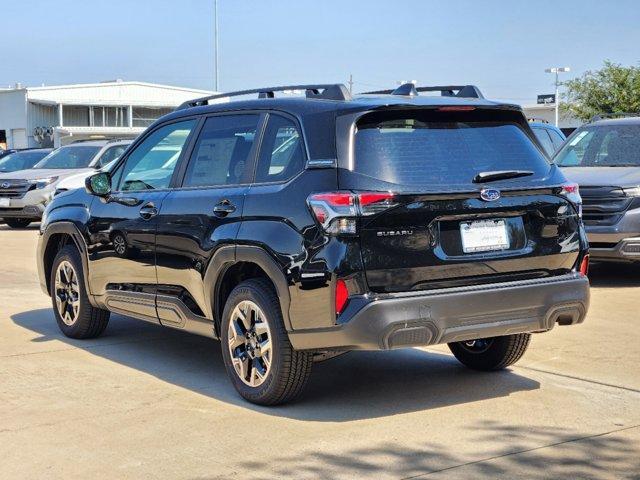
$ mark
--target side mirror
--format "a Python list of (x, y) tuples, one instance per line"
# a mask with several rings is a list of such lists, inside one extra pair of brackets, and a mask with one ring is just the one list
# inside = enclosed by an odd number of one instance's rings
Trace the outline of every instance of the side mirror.
[(111, 192), (111, 180), (110, 175), (106, 172), (99, 172), (88, 177), (85, 181), (85, 187), (88, 193), (96, 196), (105, 198), (109, 196)]

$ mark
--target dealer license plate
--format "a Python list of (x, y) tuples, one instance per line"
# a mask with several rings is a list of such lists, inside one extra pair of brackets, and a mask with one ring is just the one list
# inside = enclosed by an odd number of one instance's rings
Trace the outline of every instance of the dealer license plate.
[(10, 199), (8, 198), (0, 198), (0, 208), (5, 208), (10, 207)]
[(509, 248), (509, 241), (505, 219), (491, 219), (489, 220), (483, 220), (460, 223), (460, 228), (463, 250), (464, 253), (471, 253), (489, 251), (503, 250)]

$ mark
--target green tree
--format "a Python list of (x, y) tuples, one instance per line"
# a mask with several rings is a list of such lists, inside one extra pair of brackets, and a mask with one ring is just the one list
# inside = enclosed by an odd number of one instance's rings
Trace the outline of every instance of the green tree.
[(596, 115), (634, 112), (640, 114), (640, 68), (634, 66), (626, 67), (606, 60), (602, 69), (593, 71), (588, 71), (578, 78), (563, 82), (567, 92), (563, 95), (565, 104), (561, 104), (563, 111), (568, 113), (583, 121), (587, 121)]

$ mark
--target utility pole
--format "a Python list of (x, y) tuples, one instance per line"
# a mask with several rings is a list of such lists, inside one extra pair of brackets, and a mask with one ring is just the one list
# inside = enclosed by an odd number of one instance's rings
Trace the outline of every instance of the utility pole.
[(559, 73), (564, 73), (570, 71), (570, 67), (554, 67), (545, 69), (545, 73), (554, 73), (555, 75), (555, 126), (558, 127), (559, 123), (559, 106), (560, 102), (559, 91)]
[(219, 69), (218, 34), (218, 0), (214, 0), (214, 48), (215, 52), (214, 73), (214, 91), (217, 92), (219, 91), (219, 75), (218, 71)]
[(351, 73), (349, 76), (349, 83), (348, 81), (349, 87), (349, 93), (352, 94), (353, 94), (353, 76)]

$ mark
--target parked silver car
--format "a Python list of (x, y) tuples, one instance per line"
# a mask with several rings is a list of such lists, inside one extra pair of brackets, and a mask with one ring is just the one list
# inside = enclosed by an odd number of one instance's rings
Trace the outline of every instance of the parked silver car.
[(627, 117), (600, 120), (591, 122), (576, 130), (567, 140), (563, 147), (554, 158), (554, 162), (561, 167), (566, 177), (578, 184), (583, 201), (583, 218), (590, 245), (591, 259), (599, 260), (640, 261), (640, 117)]
[(40, 220), (47, 204), (53, 197), (60, 182), (69, 177), (81, 174), (88, 174), (118, 158), (132, 142), (132, 140), (98, 140), (78, 142), (58, 148), (52, 152), (35, 165), (29, 169), (0, 174), (0, 218), (4, 219), (5, 223), (12, 228), (24, 228), (32, 222)]

